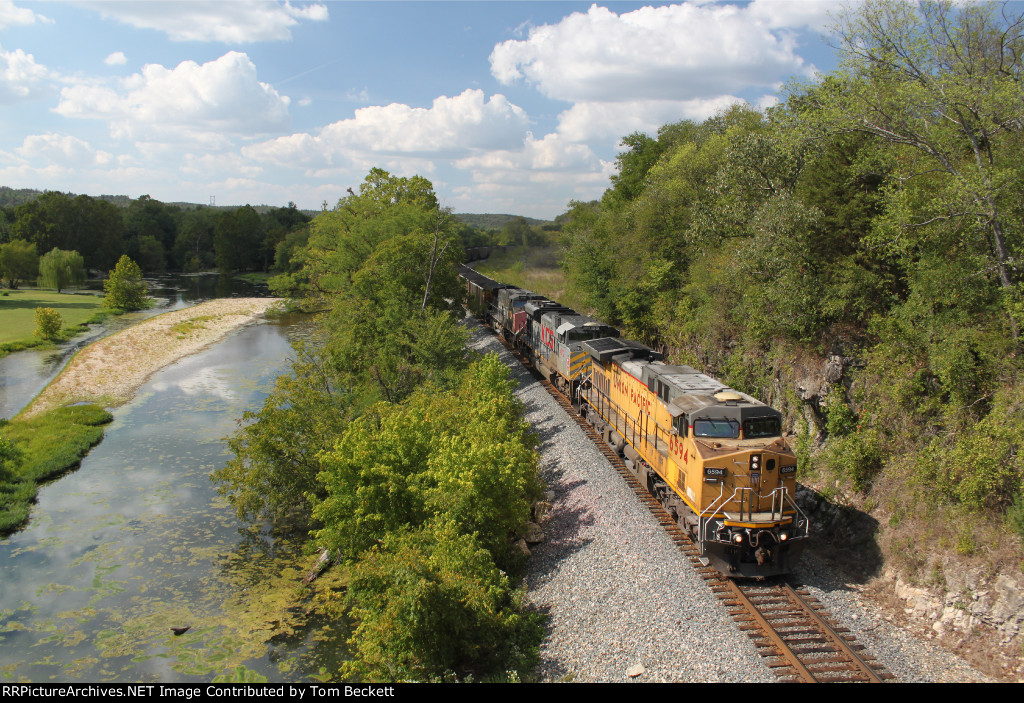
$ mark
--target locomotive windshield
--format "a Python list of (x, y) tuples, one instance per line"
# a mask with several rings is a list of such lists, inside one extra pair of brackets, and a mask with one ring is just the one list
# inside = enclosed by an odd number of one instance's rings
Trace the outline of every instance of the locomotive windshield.
[(766, 417), (752, 418), (745, 421), (743, 427), (744, 439), (764, 438), (780, 436), (781, 432), (781, 424), (779, 418), (771, 416)]
[(740, 425), (736, 420), (722, 418), (724, 419), (699, 419), (694, 421), (694, 436), (703, 437), (734, 439), (739, 437)]

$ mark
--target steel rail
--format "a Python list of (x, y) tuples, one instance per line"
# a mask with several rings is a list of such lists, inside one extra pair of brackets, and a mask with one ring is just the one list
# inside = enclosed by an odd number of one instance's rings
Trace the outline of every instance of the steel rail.
[(862, 674), (866, 676), (870, 682), (881, 684), (882, 680), (872, 667), (851, 648), (845, 638), (840, 635), (822, 618), (817, 613), (796, 591), (789, 583), (783, 583), (782, 587), (790, 599), (804, 610), (807, 616), (811, 618), (836, 649), (840, 650)]
[(730, 579), (726, 579), (725, 583), (732, 594), (743, 606), (755, 621), (761, 630), (782, 657), (787, 660), (789, 666), (795, 670), (798, 676), (803, 682), (815, 683), (819, 681), (805, 666), (796, 652), (790, 648), (779, 633), (763, 615), (758, 607), (753, 603), (736, 583)]

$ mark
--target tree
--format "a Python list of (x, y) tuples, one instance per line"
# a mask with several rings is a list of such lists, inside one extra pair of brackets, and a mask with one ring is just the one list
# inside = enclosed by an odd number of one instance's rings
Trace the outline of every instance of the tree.
[(830, 131), (862, 131), (876, 136), (898, 150), (899, 176), (906, 182), (931, 173), (933, 184), (941, 188), (939, 195), (902, 219), (900, 233), (932, 224), (973, 222), (989, 234), (991, 259), (1003, 289), (1013, 288), (1019, 277), (1009, 237), (1019, 240), (1020, 231), (1011, 231), (1019, 217), (1011, 215), (1018, 206), (1022, 184), (1019, 169), (1024, 121), (1021, 116), (1022, 79), (1024, 75), (1024, 16), (998, 15), (994, 5), (943, 1), (913, 4), (892, 0), (872, 0), (850, 7), (841, 15), (837, 29), (842, 67), (831, 80), (807, 96), (816, 109), (812, 118)]
[(39, 257), (36, 251), (36, 245), (19, 239), (0, 245), (0, 275), (7, 278), (9, 288), (15, 289), (21, 281), (29, 280), (39, 272)]
[(243, 417), (244, 426), (228, 441), (235, 456), (212, 475), (221, 493), (228, 496), (240, 519), (308, 524), (312, 508), (322, 497), (323, 490), (316, 477), (322, 468), (321, 455), (332, 448), (351, 418), (351, 398), (336, 388), (327, 358), (312, 343), (300, 345), (290, 374), (279, 376), (275, 389), (258, 413), (248, 412)]
[(146, 307), (146, 300), (147, 286), (142, 280), (142, 272), (139, 266), (126, 255), (122, 255), (115, 267), (103, 284), (106, 294), (104, 305), (111, 308), (118, 308), (129, 311), (142, 309)]
[(222, 273), (226, 274), (259, 268), (259, 250), (262, 237), (262, 221), (252, 206), (247, 205), (232, 211), (226, 211), (218, 215), (214, 229), (214, 247), (217, 267)]
[[(177, 232), (177, 223), (173, 215), (174, 209), (169, 208), (163, 203), (146, 194), (129, 203), (128, 207), (123, 210), (123, 217), (125, 236), (129, 243), (129, 250), (144, 269), (148, 271), (164, 270), (168, 254), (172, 256)], [(180, 268), (184, 262), (180, 261), (171, 261), (171, 268)]]
[(644, 186), (644, 179), (665, 150), (665, 143), (637, 131), (623, 138), (621, 144), (629, 149), (617, 155), (618, 172), (611, 177), (613, 186), (607, 193), (614, 202), (630, 201), (638, 197)]
[(55, 248), (48, 253), (42, 256), (39, 261), (39, 283), (40, 287), (56, 288), (58, 293), (64, 288), (74, 285), (79, 285), (85, 280), (85, 273), (83, 257), (76, 251), (68, 251)]
[(440, 518), (415, 529), (390, 535), (353, 568), (346, 600), (357, 623), (350, 642), (355, 657), (344, 665), (343, 674), (362, 681), (420, 681), (460, 679), (472, 674), (485, 681), (489, 675), (531, 671), (536, 664), (536, 652), (545, 632), (541, 613), (523, 613), (519, 597), (509, 576), (498, 568), (474, 535), (462, 533), (452, 521)]
[(58, 337), (63, 326), (63, 321), (59, 312), (52, 308), (46, 307), (38, 307), (35, 311), (35, 316), (36, 326), (35, 335), (43, 339), (54, 339)]

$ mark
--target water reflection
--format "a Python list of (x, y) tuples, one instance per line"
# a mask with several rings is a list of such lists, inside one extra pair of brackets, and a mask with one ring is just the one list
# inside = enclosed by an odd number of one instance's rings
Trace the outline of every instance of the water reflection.
[[(228, 297), (264, 297), (270, 295), (267, 286), (214, 274), (166, 274), (145, 279), (150, 295), (158, 302), (154, 308), (108, 319), (103, 324), (91, 326), (89, 330), (57, 348), (43, 351), (31, 349), (10, 354), (0, 359), (0, 418), (9, 418), (26, 406), (59, 372), (74, 353), (83, 346), (155, 315), (191, 306), (206, 300)], [(90, 282), (89, 288), (102, 291), (102, 281)]]
[[(27, 529), (0, 542), (0, 677), (4, 681), (210, 681), (218, 678), (263, 676), (271, 680), (298, 680), (315, 672), (333, 652), (311, 651), (309, 642), (329, 635), (307, 620), (305, 597), (297, 588), (305, 561), (292, 559), (297, 545), (240, 524), (208, 478), (230, 455), (222, 438), (233, 432), (244, 410), (258, 408), (278, 375), (286, 371), (290, 354), (289, 337), (307, 331), (293, 319), (247, 327), (215, 346), (157, 373), (132, 402), (118, 409), (102, 443), (86, 457), (79, 470), (43, 488)], [(169, 628), (186, 626), (192, 628), (179, 638)]]

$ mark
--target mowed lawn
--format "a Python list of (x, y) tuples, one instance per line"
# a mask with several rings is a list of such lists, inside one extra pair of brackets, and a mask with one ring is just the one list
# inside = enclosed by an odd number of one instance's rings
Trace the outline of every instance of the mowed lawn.
[(98, 295), (84, 294), (69, 294), (29, 289), (6, 290), (7, 295), (0, 294), (0, 344), (30, 339), (34, 336), (36, 326), (35, 319), (35, 308), (40, 307), (52, 307), (60, 313), (65, 327), (81, 324), (102, 308), (104, 298)]

